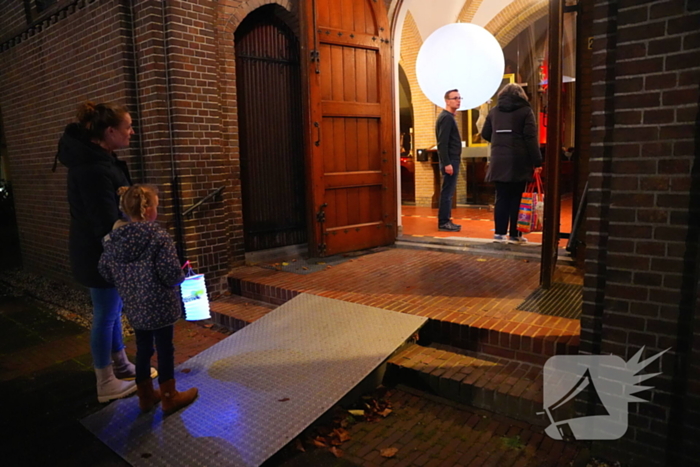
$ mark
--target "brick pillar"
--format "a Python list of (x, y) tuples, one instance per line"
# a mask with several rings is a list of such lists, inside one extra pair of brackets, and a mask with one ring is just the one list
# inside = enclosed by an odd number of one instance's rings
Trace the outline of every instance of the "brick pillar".
[[(414, 144), (416, 149), (427, 149), (435, 146), (435, 120), (441, 110), (428, 100), (419, 87), (416, 72), (416, 62), (418, 53), (422, 44), (422, 39), (412, 16), (409, 11), (406, 16), (402, 32), (401, 47), (401, 64), (406, 74), (411, 89), (414, 125)], [(415, 197), (417, 206), (431, 206), (434, 193), (434, 170), (430, 161), (424, 162), (415, 161)]]
[[(594, 45), (592, 60), (592, 112), (586, 266), (581, 341), (582, 353), (615, 354), (628, 361), (640, 348), (645, 347), (644, 359), (664, 349), (671, 349), (642, 373), (662, 372), (643, 384), (655, 388), (639, 394), (650, 403), (629, 403), (629, 430), (620, 440), (593, 442), (594, 453), (640, 466), (698, 465), (700, 430), (700, 370), (700, 339), (698, 294), (700, 237), (700, 150), (698, 140), (698, 107), (700, 75), (700, 43), (697, 32), (700, 10), (696, 2), (675, 1), (633, 2), (621, 0), (595, 4), (593, 23)], [(584, 8), (593, 8), (594, 2), (583, 2)]]

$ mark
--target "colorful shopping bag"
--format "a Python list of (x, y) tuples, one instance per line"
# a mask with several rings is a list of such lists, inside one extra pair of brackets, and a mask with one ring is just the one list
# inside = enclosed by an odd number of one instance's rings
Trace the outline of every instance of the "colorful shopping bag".
[(534, 180), (528, 186), (522, 196), (518, 215), (517, 230), (523, 233), (528, 233), (542, 230), (543, 226), (544, 208), (544, 194), (541, 179), (539, 173), (535, 173)]

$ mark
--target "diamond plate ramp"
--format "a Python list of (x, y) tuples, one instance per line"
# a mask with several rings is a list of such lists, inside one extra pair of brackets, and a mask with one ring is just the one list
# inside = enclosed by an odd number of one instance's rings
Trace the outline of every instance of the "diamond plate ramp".
[(307, 294), (301, 294), (260, 319), (179, 366), (176, 372), (178, 389), (199, 388), (200, 396), (192, 405), (168, 417), (163, 417), (160, 407), (148, 414), (140, 414), (136, 397), (113, 402), (102, 410), (82, 420), (83, 425), (133, 466), (207, 465), (257, 467), (275, 453), (317, 419), (384, 361), (428, 319), (424, 318)]

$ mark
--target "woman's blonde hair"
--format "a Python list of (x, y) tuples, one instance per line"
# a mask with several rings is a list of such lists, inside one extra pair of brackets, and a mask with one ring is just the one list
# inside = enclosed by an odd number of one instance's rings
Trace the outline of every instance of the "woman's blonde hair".
[(123, 186), (118, 189), (117, 193), (120, 197), (120, 209), (131, 221), (141, 221), (145, 219), (145, 209), (154, 205), (159, 192), (156, 187), (149, 185), (136, 184), (131, 186)]
[(128, 112), (125, 106), (109, 103), (101, 103), (95, 104), (94, 102), (88, 101), (79, 106), (77, 113), (77, 120), (90, 139), (104, 140), (105, 131), (110, 127), (117, 127), (121, 124)]
[(528, 100), (528, 97), (523, 88), (523, 87), (516, 83), (510, 83), (505, 85), (498, 94), (498, 97), (511, 96), (517, 96), (523, 98), (524, 100)]

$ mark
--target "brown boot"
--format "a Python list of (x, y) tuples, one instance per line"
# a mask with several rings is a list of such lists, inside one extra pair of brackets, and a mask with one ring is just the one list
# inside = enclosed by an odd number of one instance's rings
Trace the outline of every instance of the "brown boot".
[(153, 409), (161, 399), (161, 393), (157, 388), (154, 391), (152, 379), (147, 380), (139, 383), (137, 383), (137, 393), (139, 400), (139, 406), (142, 412), (145, 413)]
[(162, 399), (162, 407), (165, 415), (169, 415), (182, 408), (190, 404), (197, 398), (198, 392), (198, 388), (191, 388), (183, 392), (178, 392), (175, 387), (175, 380), (172, 379), (160, 384)]

